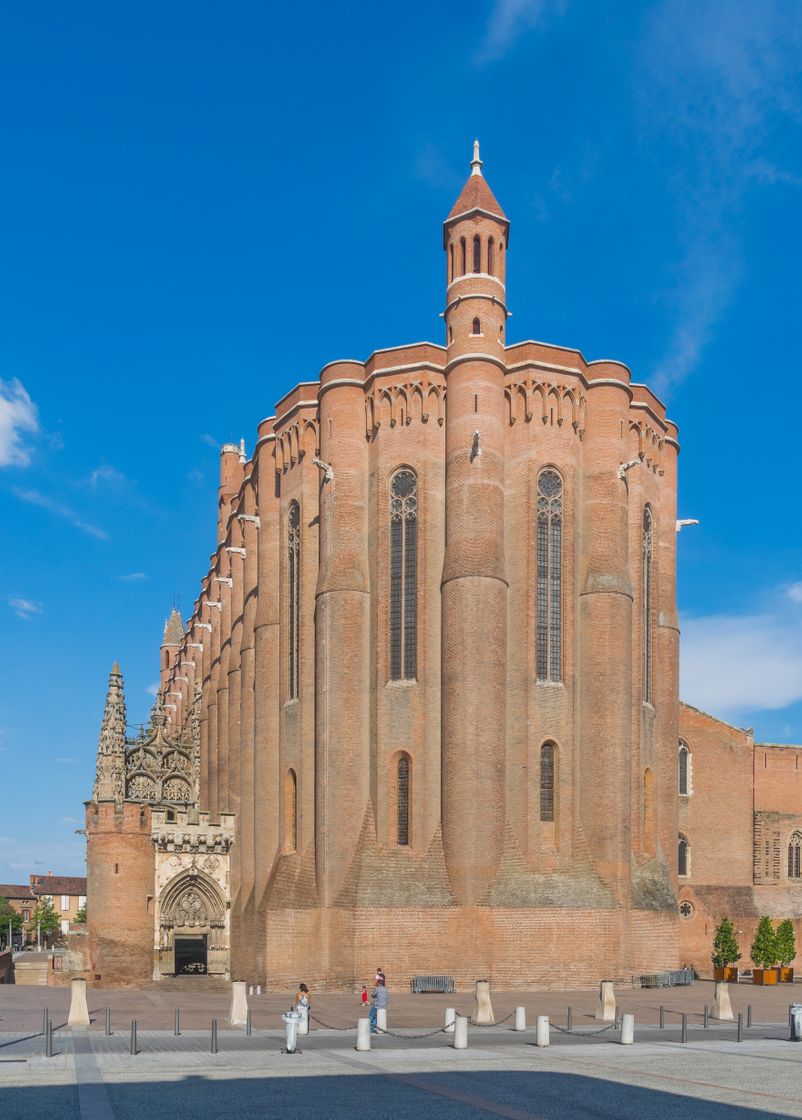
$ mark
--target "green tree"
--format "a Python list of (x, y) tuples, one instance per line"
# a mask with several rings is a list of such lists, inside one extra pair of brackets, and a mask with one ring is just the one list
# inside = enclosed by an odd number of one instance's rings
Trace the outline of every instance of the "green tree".
[(769, 916), (762, 916), (759, 922), (750, 951), (752, 962), (758, 967), (766, 969), (773, 967), (777, 962), (777, 954), (776, 935)]
[(714, 966), (720, 968), (735, 964), (741, 957), (732, 922), (729, 918), (723, 917), (715, 932), (712, 961)]
[(10, 904), (8, 900), (4, 898), (0, 898), (0, 943), (7, 944), (9, 931), (9, 922), (13, 933), (18, 933), (22, 927), (22, 916)]
[(38, 930), (42, 940), (46, 943), (53, 940), (61, 931), (61, 922), (50, 898), (44, 897), (39, 899), (31, 917), (28, 928), (34, 936)]
[(87, 913), (86, 904), (84, 904), (77, 912), (74, 919), (75, 924), (85, 924), (87, 921)]
[(788, 967), (796, 955), (795, 931), (793, 923), (789, 918), (780, 922), (775, 935), (775, 949), (777, 958), (783, 967)]

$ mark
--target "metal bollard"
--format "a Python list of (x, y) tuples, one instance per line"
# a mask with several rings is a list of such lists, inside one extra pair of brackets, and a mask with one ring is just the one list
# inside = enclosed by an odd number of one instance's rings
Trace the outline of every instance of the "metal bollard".
[(737, 1029), (737, 1042), (742, 1042), (743, 1038), (743, 1018), (741, 1013), (738, 1014)]
[(362, 1052), (367, 1052), (371, 1050), (370, 1023), (369, 1018), (359, 1018), (357, 1022), (357, 1027), (356, 1050)]
[(456, 1012), (454, 1008), (446, 1008), (444, 1015), (444, 1031), (448, 1033), (454, 1033), (454, 1027)]
[[(43, 1012), (43, 1019), (42, 1032), (43, 1036), (47, 1034), (48, 1025), (49, 1021), (49, 1013), (46, 1007)], [(790, 1021), (790, 1011), (789, 1013), (789, 1023)]]
[(566, 1026), (568, 1031), (572, 1030), (573, 1016), (573, 1010), (570, 1005), (567, 1010), (567, 1022)]
[(687, 1040), (687, 1013), (682, 1013), (681, 1032), (681, 1042), (686, 1044)]
[(137, 1052), (137, 1023), (134, 1018), (131, 1022), (130, 1044), (129, 1051), (131, 1056), (136, 1056)]
[(104, 1020), (105, 1018), (104, 1027), (106, 1036), (110, 1036), (112, 1034), (111, 1027), (111, 1017), (110, 1008), (106, 1006)]
[(659, 1025), (660, 1029), (664, 1029), (665, 1025), (665, 1010), (662, 1004), (659, 1008)]
[(218, 1053), (218, 1032), (217, 1019), (212, 1017), (211, 1026), (211, 1044), (210, 1051), (213, 1055)]
[(548, 1047), (550, 1044), (550, 1039), (549, 1020), (548, 1016), (537, 1016), (536, 1029), (536, 1040), (535, 1045), (538, 1047)]
[(452, 1046), (456, 1049), (467, 1049), (468, 1043), (468, 1016), (456, 1015), (454, 1029), (454, 1036)]
[(624, 1045), (630, 1045), (634, 1043), (634, 1025), (635, 1021), (634, 1014), (628, 1013), (622, 1015), (621, 1024), (621, 1028), (620, 1043)]
[(179, 1037), (180, 1033), (180, 1013), (179, 1009), (175, 1009), (174, 1016), (174, 1035)]
[(252, 1036), (252, 1024), (251, 1011), (249, 1008), (247, 1012), (246, 1019), (245, 1030), (246, 1036)]
[(514, 1028), (515, 1031), (526, 1031), (526, 1014), (525, 1007), (515, 1007)]
[(47, 1027), (45, 1034), (45, 1057), (53, 1057), (53, 1031), (52, 1024), (48, 1019)]
[(748, 1028), (752, 1028), (752, 1005), (747, 1005), (747, 1022), (746, 1024)]
[(705, 1029), (707, 1029), (709, 1025), (709, 1009), (707, 1005), (705, 1005), (704, 1010), (704, 1020), (703, 1024)]

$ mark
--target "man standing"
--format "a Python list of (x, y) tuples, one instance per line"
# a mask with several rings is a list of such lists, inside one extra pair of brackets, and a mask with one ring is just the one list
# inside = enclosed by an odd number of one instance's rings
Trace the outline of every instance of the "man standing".
[(371, 993), (371, 1005), (369, 1011), (370, 1033), (374, 1034), (378, 1033), (377, 1022), (377, 1018), (378, 1010), (382, 1009), (386, 1010), (388, 1006), (388, 992), (383, 975), (380, 979), (377, 979), (376, 986)]

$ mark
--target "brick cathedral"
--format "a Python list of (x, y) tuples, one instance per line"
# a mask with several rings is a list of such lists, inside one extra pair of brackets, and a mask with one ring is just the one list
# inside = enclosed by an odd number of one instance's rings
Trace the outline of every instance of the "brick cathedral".
[(487, 976), (500, 986), (572, 986), (690, 963), (705, 971), (714, 921), (724, 912), (753, 929), (758, 913), (802, 914), (802, 801), (797, 748), (756, 745), (751, 736), (679, 703), (676, 562), (677, 431), (660, 400), (619, 361), (586, 361), (578, 350), (532, 341), (507, 345), (506, 267), (511, 225), (484, 177), (477, 143), (469, 177), (445, 222), (445, 345), (423, 343), (377, 351), (366, 362), (334, 361), (290, 391), (260, 425), (252, 457), (233, 444), (222, 447), (217, 545), (188, 621), (173, 611), (162, 638), (160, 689), (148, 728), (128, 738), (121, 671), (112, 669), (98, 751), (96, 787), (87, 808), (90, 975), (98, 983), (135, 983), (194, 972), (288, 988), (303, 978), (318, 988), (361, 985), (380, 960), (397, 987), (418, 973), (447, 973), (463, 986)]

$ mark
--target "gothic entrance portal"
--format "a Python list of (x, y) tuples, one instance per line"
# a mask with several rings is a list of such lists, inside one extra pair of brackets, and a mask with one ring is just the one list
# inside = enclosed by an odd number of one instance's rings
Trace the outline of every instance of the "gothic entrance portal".
[(205, 975), (207, 971), (207, 934), (174, 936), (174, 964), (176, 976), (189, 975)]

